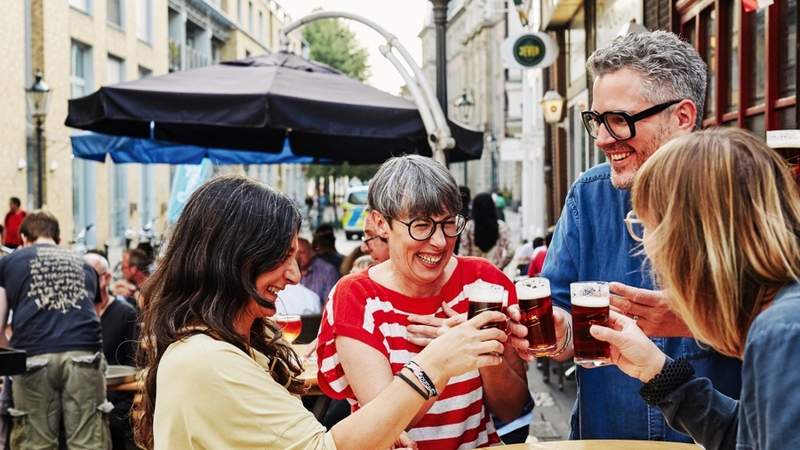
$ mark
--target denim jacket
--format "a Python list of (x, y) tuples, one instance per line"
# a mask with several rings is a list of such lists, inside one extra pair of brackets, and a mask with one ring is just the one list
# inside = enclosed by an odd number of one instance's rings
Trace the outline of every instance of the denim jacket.
[(800, 286), (796, 283), (782, 289), (777, 295), (772, 305), (755, 319), (747, 335), (742, 372), (741, 401), (734, 400), (716, 391), (707, 378), (696, 378), (684, 384), (667, 396), (659, 405), (670, 425), (689, 434), (708, 450), (757, 450), (800, 449), (800, 393), (797, 389), (797, 376), (790, 363), (800, 351)]
[[(652, 289), (651, 276), (640, 247), (629, 235), (623, 220), (631, 208), (629, 191), (613, 188), (609, 164), (601, 164), (587, 171), (571, 188), (548, 251), (542, 275), (550, 280), (554, 305), (570, 310), (570, 283), (578, 281), (616, 281), (637, 287)], [(669, 428), (658, 408), (648, 406), (639, 396), (640, 382), (626, 375), (613, 365), (599, 368), (577, 370), (578, 394), (571, 421), (571, 439), (629, 439), (691, 442), (690, 438)], [(700, 347), (690, 338), (652, 338), (657, 346), (672, 358), (685, 357), (690, 360), (699, 376), (709, 377), (717, 390), (733, 398), (738, 398), (741, 383), (740, 362)]]

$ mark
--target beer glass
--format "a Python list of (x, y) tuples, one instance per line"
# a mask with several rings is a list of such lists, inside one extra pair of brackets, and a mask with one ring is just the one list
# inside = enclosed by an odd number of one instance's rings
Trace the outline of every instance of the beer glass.
[[(499, 285), (489, 283), (482, 280), (479, 280), (471, 284), (465, 286), (464, 292), (468, 300), (468, 318), (470, 319), (485, 311), (494, 311), (503, 312), (504, 299), (507, 299), (507, 293), (503, 287)], [(493, 327), (506, 331), (506, 321), (502, 322), (495, 322), (486, 325), (482, 328)]]
[(289, 343), (293, 343), (299, 336), (302, 330), (302, 323), (300, 315), (277, 315), (272, 318), (278, 325), (281, 329), (283, 336)]
[(570, 284), (573, 326), (574, 362), (579, 365), (599, 367), (609, 363), (610, 353), (610, 348), (607, 342), (600, 341), (591, 336), (589, 331), (591, 326), (595, 324), (604, 326), (608, 326), (609, 308), (609, 287), (607, 282), (580, 282)]
[(521, 323), (527, 327), (527, 339), (529, 344), (528, 353), (534, 356), (546, 356), (553, 353), (556, 348), (555, 326), (549, 281), (545, 278), (537, 277), (518, 281), (515, 285), (521, 316)]

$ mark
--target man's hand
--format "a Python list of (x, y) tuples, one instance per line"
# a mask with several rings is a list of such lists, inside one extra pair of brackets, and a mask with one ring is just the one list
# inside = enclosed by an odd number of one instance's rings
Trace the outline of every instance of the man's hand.
[(640, 328), (650, 337), (692, 337), (687, 325), (670, 309), (669, 300), (663, 292), (633, 287), (617, 282), (613, 282), (608, 285), (611, 293), (611, 309), (627, 316), (635, 320)]

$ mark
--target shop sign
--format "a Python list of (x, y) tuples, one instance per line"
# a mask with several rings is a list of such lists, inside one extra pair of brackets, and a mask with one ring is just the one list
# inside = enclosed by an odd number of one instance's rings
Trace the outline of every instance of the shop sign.
[(540, 32), (530, 32), (509, 37), (504, 41), (502, 49), (503, 58), (507, 66), (511, 68), (522, 69), (544, 68), (549, 66), (554, 62), (558, 55), (559, 49), (557, 44), (548, 34)]

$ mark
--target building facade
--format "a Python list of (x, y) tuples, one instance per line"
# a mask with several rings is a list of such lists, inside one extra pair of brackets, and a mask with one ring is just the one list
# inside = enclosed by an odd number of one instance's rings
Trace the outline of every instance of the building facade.
[[(40, 71), (51, 90), (49, 110), (44, 120), (42, 146), (45, 157), (44, 207), (54, 213), (62, 225), (62, 243), (67, 244), (87, 229), (84, 244), (90, 248), (108, 246), (115, 249), (146, 226), (164, 230), (173, 169), (165, 165), (114, 164), (110, 160), (104, 164), (72, 158), (70, 136), (79, 131), (65, 127), (68, 99), (87, 95), (104, 85), (208, 65), (222, 60), (239, 58), (277, 50), (280, 27), (290, 19), (275, 0), (17, 0), (7, 2), (0, 32), (0, 52), (4, 57), (5, 69), (0, 78), (0, 91), (4, 96), (4, 120), (0, 125), (0, 157), (6, 163), (0, 165), (0, 198), (4, 204), (10, 196), (21, 197), (25, 209), (34, 209), (38, 192), (37, 142), (34, 121), (26, 105), (25, 88), (32, 85), (35, 73)], [(278, 173), (292, 180), (295, 170), (302, 176), (300, 168), (277, 169)], [(290, 47), (299, 50), (300, 42), (294, 38)]]
[[(522, 75), (520, 71), (505, 69), (501, 58), (501, 45), (508, 35), (521, 27), (513, 9), (506, 8), (505, 1), (485, 0), (451, 0), (449, 4), (447, 32), (447, 71), (448, 117), (485, 134), (483, 157), (477, 161), (450, 164), (450, 169), (459, 184), (469, 187), (473, 195), (482, 192), (503, 192), (518, 200), (522, 193), (521, 181), (522, 165), (518, 159), (504, 158), (501, 150), (506, 140), (519, 140), (522, 136)], [(435, 32), (431, 16), (419, 35), (422, 42), (422, 71), (433, 84), (436, 70)]]

